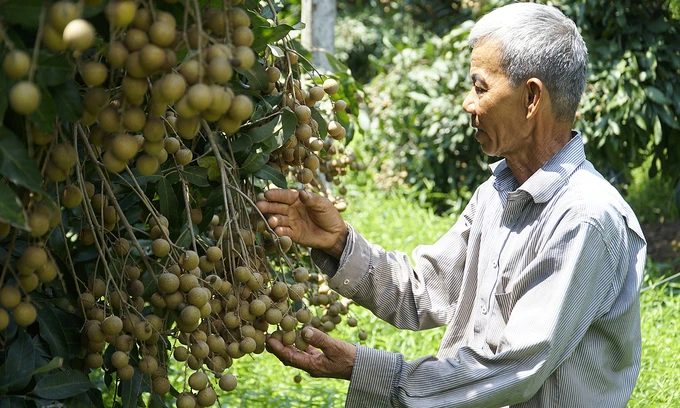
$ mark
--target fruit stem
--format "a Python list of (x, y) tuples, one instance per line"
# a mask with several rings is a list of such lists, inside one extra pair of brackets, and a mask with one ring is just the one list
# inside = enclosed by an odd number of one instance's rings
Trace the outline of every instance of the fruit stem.
[[(47, 8), (47, 3), (44, 3), (40, 13), (39, 22), (36, 38), (33, 50), (33, 54), (31, 60), (28, 76), (28, 81), (33, 82), (34, 77), (35, 73), (38, 63), (41, 41), (42, 40), (45, 23)], [(29, 144), (30, 146), (30, 139)]]

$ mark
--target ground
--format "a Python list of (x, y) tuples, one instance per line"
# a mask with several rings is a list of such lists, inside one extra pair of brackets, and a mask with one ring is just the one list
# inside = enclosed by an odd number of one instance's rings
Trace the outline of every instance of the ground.
[(670, 260), (676, 260), (674, 268), (680, 270), (680, 262), (677, 261), (680, 259), (680, 221), (666, 223), (642, 225), (643, 231), (647, 239), (648, 245), (648, 253), (652, 260), (656, 262), (667, 262)]

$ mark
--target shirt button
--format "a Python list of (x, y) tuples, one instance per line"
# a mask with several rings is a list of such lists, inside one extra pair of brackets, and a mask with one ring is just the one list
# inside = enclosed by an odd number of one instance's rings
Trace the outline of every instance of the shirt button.
[(349, 279), (345, 279), (343, 283), (346, 285), (350, 283), (350, 280)]
[(485, 305), (481, 305), (480, 309), (481, 309), (482, 314), (486, 314), (487, 313), (487, 309)]
[(474, 332), (476, 333), (480, 333), (481, 331), (480, 325), (476, 324), (474, 326)]
[(495, 259), (492, 263), (492, 266), (494, 269), (497, 268), (498, 264), (496, 260)]

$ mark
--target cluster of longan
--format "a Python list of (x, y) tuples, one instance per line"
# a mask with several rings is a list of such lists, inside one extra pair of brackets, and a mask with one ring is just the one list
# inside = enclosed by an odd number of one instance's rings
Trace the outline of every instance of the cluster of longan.
[(0, 330), (7, 328), (10, 320), (9, 309), (15, 321), (19, 326), (28, 326), (35, 322), (37, 315), (36, 307), (30, 302), (30, 293), (37, 289), (40, 282), (50, 282), (58, 276), (58, 268), (54, 261), (48, 255), (44, 248), (37, 246), (28, 246), (23, 251), (16, 264), (16, 284), (4, 284), (0, 290), (0, 305), (4, 306), (0, 310)]

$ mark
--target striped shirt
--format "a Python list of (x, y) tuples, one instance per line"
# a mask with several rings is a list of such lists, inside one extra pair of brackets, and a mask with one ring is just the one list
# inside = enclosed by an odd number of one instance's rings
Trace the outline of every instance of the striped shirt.
[(635, 214), (618, 193), (586, 159), (580, 134), (575, 132), (571, 141), (520, 187), (504, 159), (491, 165), (492, 175), (477, 191), (453, 227), (436, 244), (417, 247), (413, 253), (415, 268), (407, 255), (369, 243), (351, 227), (348, 243), (339, 262), (314, 249), (313, 260), (331, 277), (329, 286), (400, 329), (418, 330), (447, 325), (438, 355), (406, 362), (402, 354), (358, 346), (345, 407), (498, 407), (591, 408), (626, 407), (639, 373), (641, 348), (639, 293), (646, 257), (646, 244)]

